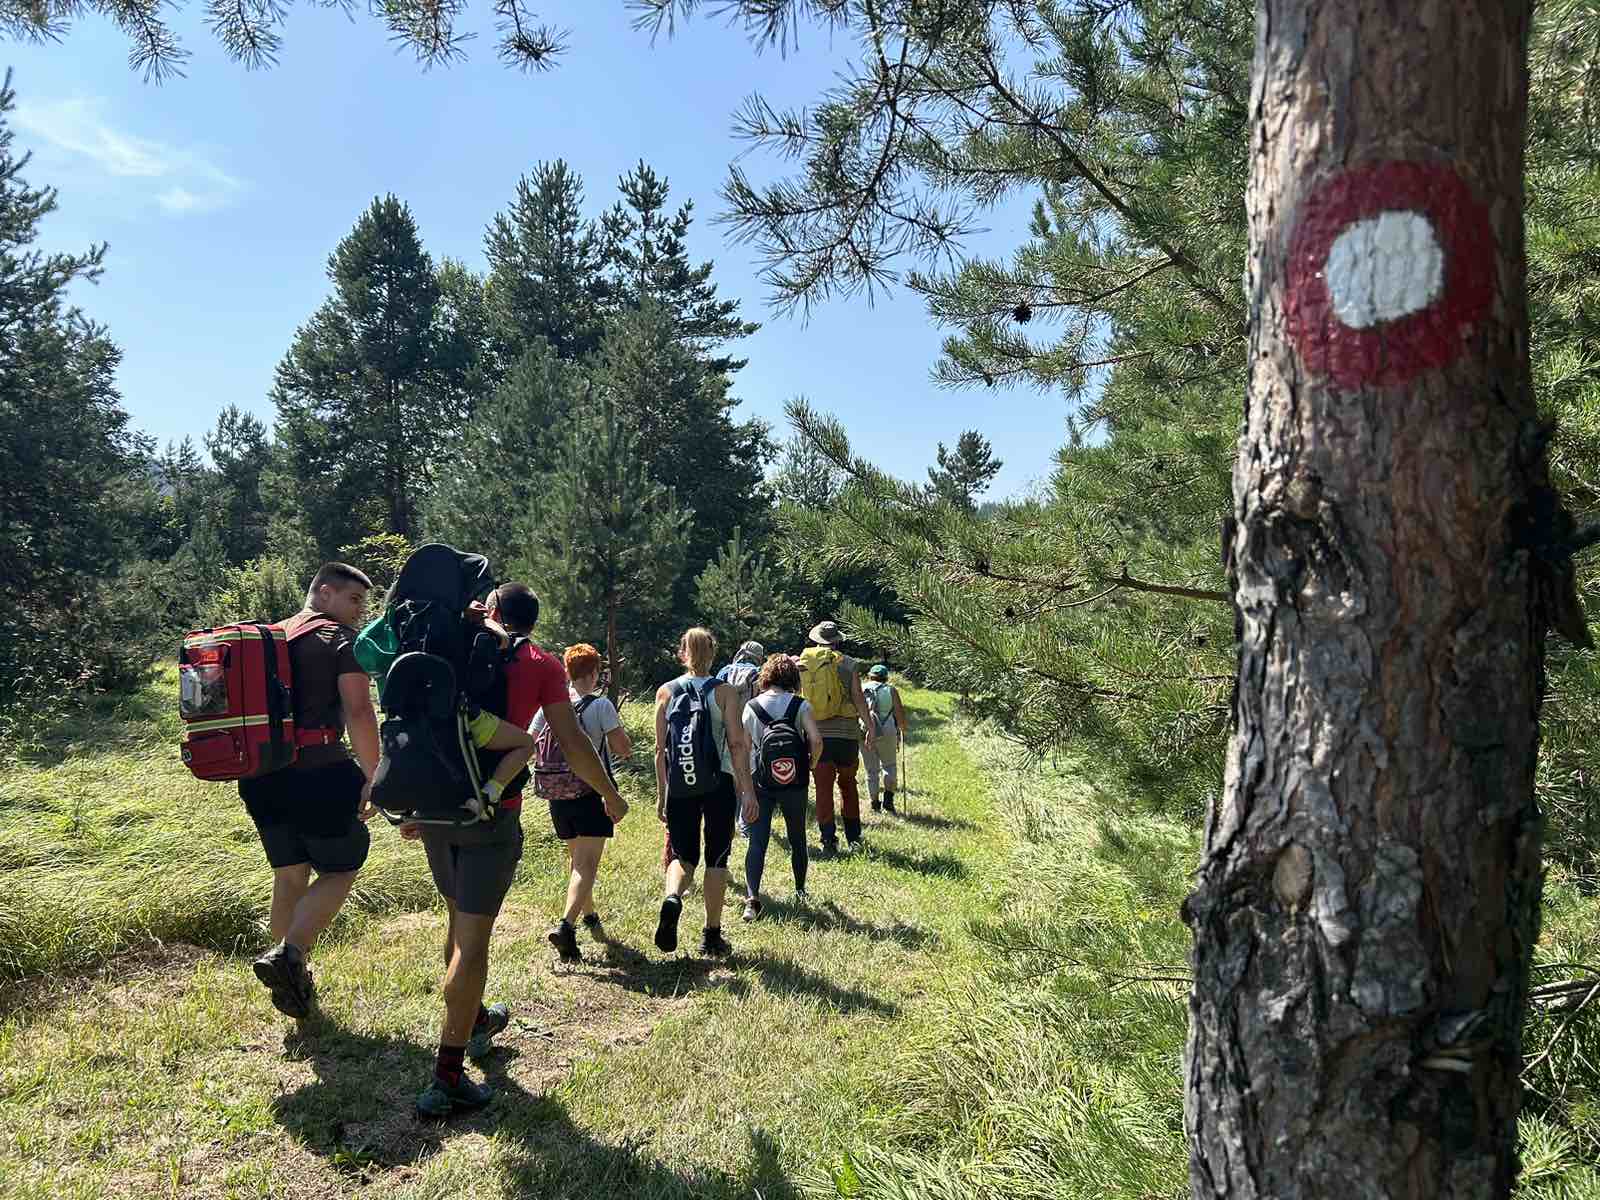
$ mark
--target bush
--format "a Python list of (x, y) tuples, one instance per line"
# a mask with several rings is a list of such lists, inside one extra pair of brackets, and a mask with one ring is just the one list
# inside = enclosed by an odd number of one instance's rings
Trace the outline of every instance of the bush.
[(201, 607), (199, 624), (216, 625), (251, 619), (278, 621), (293, 615), (303, 606), (306, 582), (295, 564), (281, 558), (261, 557), (226, 572), (222, 585)]

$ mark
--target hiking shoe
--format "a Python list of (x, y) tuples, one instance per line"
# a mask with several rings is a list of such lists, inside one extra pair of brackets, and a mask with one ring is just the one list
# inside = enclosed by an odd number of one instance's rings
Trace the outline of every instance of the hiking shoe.
[(883, 805), (883, 811), (890, 814), (896, 814), (897, 811), (895, 807), (893, 793), (885, 794)]
[(763, 907), (760, 900), (752, 898), (747, 900), (744, 906), (741, 920), (747, 922), (752, 922), (759, 918)]
[(309, 1016), (315, 997), (315, 986), (300, 949), (286, 942), (281, 943), (255, 960), (252, 965), (258, 980), (270, 990), (272, 1003), (281, 1013), (296, 1019), (303, 1019)]
[(811, 898), (809, 892), (802, 886), (796, 888), (793, 895), (793, 899), (796, 903), (805, 904), (809, 904)]
[(655, 946), (663, 952), (668, 953), (675, 951), (678, 945), (677, 927), (682, 908), (681, 900), (670, 896), (662, 901), (658, 925), (654, 938)]
[(589, 934), (594, 940), (601, 941), (605, 940), (605, 931), (601, 920), (597, 913), (590, 913), (582, 917), (582, 923)]
[(582, 962), (582, 956), (577, 943), (575, 927), (563, 919), (547, 936), (547, 940), (557, 950), (560, 960), (564, 962)]
[(732, 946), (722, 935), (720, 929), (707, 928), (703, 933), (701, 945), (701, 953), (714, 957), (722, 957), (732, 953)]
[(871, 810), (874, 812), (880, 812), (883, 808), (882, 802), (876, 798), (871, 801)]
[(825, 841), (820, 844), (819, 857), (823, 859), (832, 859), (838, 857), (839, 853), (839, 848), (836, 842)]
[(494, 1093), (490, 1086), (475, 1083), (464, 1074), (453, 1084), (434, 1076), (425, 1090), (418, 1096), (415, 1107), (418, 1116), (425, 1119), (443, 1119), (458, 1113), (480, 1109), (492, 1100)]
[(509, 1007), (504, 1003), (497, 1003), (483, 1010), (476, 1022), (464, 1053), (475, 1060), (485, 1057), (492, 1049), (493, 1038), (508, 1027), (510, 1018)]

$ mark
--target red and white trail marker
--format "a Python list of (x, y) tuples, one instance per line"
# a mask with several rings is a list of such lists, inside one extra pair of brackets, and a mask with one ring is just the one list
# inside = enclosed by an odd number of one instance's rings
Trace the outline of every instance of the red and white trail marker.
[(1441, 368), (1458, 356), (1488, 310), (1494, 293), (1496, 246), (1486, 210), (1453, 168), (1439, 164), (1384, 162), (1347, 170), (1320, 185), (1304, 203), (1291, 241), (1285, 300), (1288, 332), (1308, 370), (1346, 389), (1403, 384), (1424, 372)]

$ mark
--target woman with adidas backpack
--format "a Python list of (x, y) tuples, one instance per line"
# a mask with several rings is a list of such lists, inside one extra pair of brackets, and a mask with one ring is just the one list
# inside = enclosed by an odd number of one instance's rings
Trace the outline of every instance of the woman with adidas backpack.
[(743, 725), (751, 743), (751, 770), (759, 812), (755, 820), (748, 822), (749, 843), (745, 858), (747, 896), (742, 920), (758, 920), (762, 910), (760, 889), (775, 811), (782, 810), (790, 847), (796, 897), (804, 900), (808, 860), (806, 837), (808, 781), (823, 752), (822, 735), (808, 701), (796, 694), (800, 687), (800, 670), (786, 654), (773, 654), (761, 668), (757, 682), (757, 694), (744, 706)]
[[(573, 773), (559, 742), (541, 712), (530, 727), (536, 739), (534, 773), (535, 791), (547, 800), (556, 836), (568, 846), (571, 864), (564, 916), (547, 937), (564, 962), (581, 961), (575, 930), (580, 918), (594, 940), (603, 939), (603, 928), (593, 900), (593, 888), (606, 840), (614, 836), (615, 820), (598, 793)], [(602, 657), (594, 646), (582, 643), (568, 647), (562, 658), (570, 681), (569, 693), (578, 724), (596, 750), (608, 774), (614, 778), (613, 763), (630, 757), (633, 748), (613, 703), (597, 691)]]
[(702, 834), (706, 869), (703, 887), (706, 917), (701, 951), (717, 957), (732, 951), (720, 928), (737, 805), (743, 803), (746, 822), (756, 819), (758, 808), (750, 776), (749, 745), (741, 719), (743, 699), (737, 689), (711, 675), (716, 653), (715, 637), (699, 626), (686, 631), (679, 643), (679, 657), (687, 673), (657, 689), (654, 725), (658, 816), (668, 829), (671, 858), (666, 868), (665, 893), (654, 941), (659, 950), (670, 953), (677, 948), (682, 902), (701, 859)]

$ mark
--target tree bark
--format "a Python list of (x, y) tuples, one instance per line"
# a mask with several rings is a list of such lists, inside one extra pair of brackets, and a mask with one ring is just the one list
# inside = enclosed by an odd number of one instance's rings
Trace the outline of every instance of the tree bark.
[(1505, 1197), (1515, 1181), (1521, 1037), (1529, 961), (1539, 928), (1540, 834), (1534, 791), (1544, 636), (1549, 622), (1561, 510), (1550, 491), (1529, 379), (1521, 211), (1529, 0), (1259, 0), (1250, 154), (1251, 379), (1224, 545), (1236, 606), (1240, 664), (1224, 794), (1207, 822), (1204, 858), (1184, 914), (1195, 936), (1185, 1094), (1192, 1196), (1256, 1198)]

